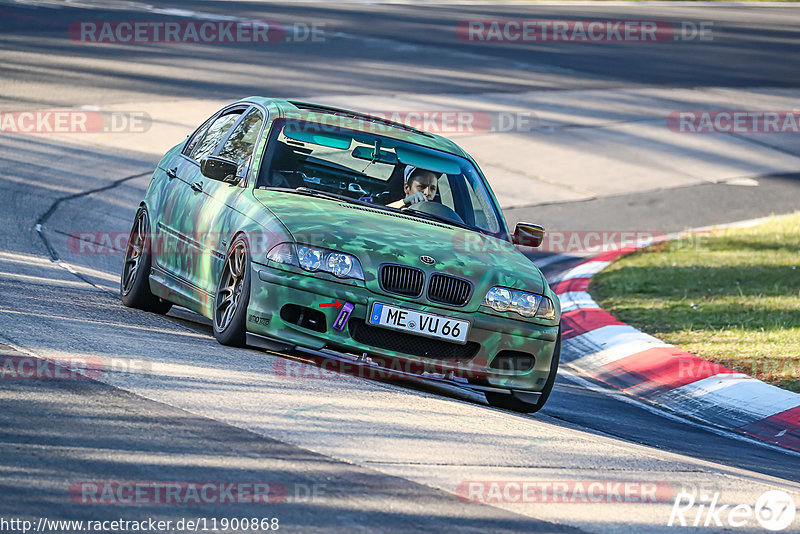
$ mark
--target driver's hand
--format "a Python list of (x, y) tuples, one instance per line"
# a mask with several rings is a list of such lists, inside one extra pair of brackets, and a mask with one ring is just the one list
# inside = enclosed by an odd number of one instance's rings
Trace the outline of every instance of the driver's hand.
[(404, 206), (409, 206), (420, 202), (424, 202), (428, 200), (427, 196), (422, 192), (417, 192), (410, 195), (403, 200)]

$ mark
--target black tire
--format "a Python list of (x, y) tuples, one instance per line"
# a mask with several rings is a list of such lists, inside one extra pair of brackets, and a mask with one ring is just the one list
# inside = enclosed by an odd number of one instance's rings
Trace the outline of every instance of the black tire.
[(150, 226), (148, 213), (145, 208), (140, 208), (137, 212), (127, 244), (121, 276), (120, 287), (120, 294), (122, 302), (125, 306), (165, 315), (170, 309), (172, 304), (152, 294), (149, 283), (149, 278), (152, 262)]
[(222, 272), (219, 279), (215, 296), (213, 314), (213, 325), (214, 335), (218, 342), (224, 345), (243, 347), (246, 342), (246, 318), (250, 292), (250, 263), (249, 248), (246, 241), (243, 237), (237, 237), (226, 256)]
[(548, 377), (537, 403), (529, 403), (521, 400), (510, 394), (487, 392), (485, 394), (488, 403), (492, 406), (522, 413), (533, 413), (537, 412), (543, 408), (549, 397), (554, 385), (560, 360), (561, 336), (560, 327), (558, 334)]

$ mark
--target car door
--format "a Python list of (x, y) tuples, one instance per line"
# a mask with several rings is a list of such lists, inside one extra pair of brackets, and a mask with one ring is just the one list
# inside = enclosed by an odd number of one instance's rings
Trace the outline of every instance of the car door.
[(151, 206), (151, 222), (155, 236), (153, 250), (156, 252), (154, 256), (155, 266), (172, 274), (177, 274), (178, 266), (181, 261), (181, 256), (186, 253), (182, 246), (183, 241), (179, 239), (178, 224), (182, 217), (187, 201), (187, 183), (182, 177), (186, 177), (194, 164), (193, 160), (189, 157), (197, 144), (205, 135), (210, 125), (217, 118), (216, 113), (199, 127), (190, 137), (181, 149), (164, 162), (163, 168), (159, 168), (159, 172), (163, 172), (165, 176), (162, 180), (165, 184), (157, 206)]
[[(204, 190), (207, 182), (211, 181), (202, 176), (200, 172), (200, 161), (203, 157), (213, 154), (217, 147), (241, 117), (248, 106), (236, 106), (222, 111), (213, 118), (206, 130), (193, 146), (188, 145), (184, 155), (185, 164), (179, 167), (169, 198), (170, 209), (164, 211), (164, 221), (165, 233), (176, 242), (174, 248), (166, 248), (165, 260), (168, 264), (164, 267), (173, 274), (189, 284), (190, 288), (196, 290), (200, 288), (198, 268), (203, 255), (208, 253), (209, 249), (206, 243), (214, 240), (197, 229), (196, 221), (208, 195)], [(197, 300), (203, 298), (199, 292), (195, 291)]]
[(211, 155), (233, 161), (237, 166), (237, 183), (223, 182), (207, 178), (203, 182), (203, 205), (194, 212), (196, 216), (194, 224), (196, 230), (207, 237), (205, 253), (197, 257), (196, 271), (199, 275), (196, 282), (204, 292), (214, 295), (216, 288), (216, 284), (224, 264), (224, 259), (235, 233), (245, 225), (246, 214), (241, 211), (245, 201), (240, 198), (246, 191), (246, 185), (252, 164), (254, 148), (261, 138), (266, 116), (264, 111), (254, 106), (247, 110), (231, 129), (226, 137), (220, 141)]

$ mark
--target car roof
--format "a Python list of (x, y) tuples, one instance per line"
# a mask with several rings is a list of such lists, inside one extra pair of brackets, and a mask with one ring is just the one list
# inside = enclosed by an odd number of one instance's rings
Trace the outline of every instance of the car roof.
[[(283, 118), (288, 117), (319, 123), (323, 123), (324, 117), (338, 116), (354, 120), (343, 123), (347, 128), (368, 133), (379, 133), (383, 136), (445, 152), (470, 159), (467, 153), (453, 142), (444, 137), (416, 129), (407, 125), (364, 113), (360, 112), (318, 104), (254, 96), (243, 99), (242, 102), (256, 103), (277, 112), (278, 116)], [(380, 125), (379, 130), (374, 127), (369, 125)], [(324, 124), (331, 124), (327, 120)]]

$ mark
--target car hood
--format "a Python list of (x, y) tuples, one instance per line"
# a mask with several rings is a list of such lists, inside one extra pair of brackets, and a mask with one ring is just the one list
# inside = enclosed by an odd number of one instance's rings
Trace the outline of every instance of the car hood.
[[(362, 265), (367, 286), (379, 292), (377, 277), (378, 267), (385, 263), (401, 264), (419, 268), (428, 273), (438, 272), (466, 278), (476, 286), (472, 301), (480, 300), (491, 286), (500, 285), (542, 294), (545, 282), (539, 269), (509, 242), (453, 226), (368, 206), (283, 192), (255, 190), (255, 197), (284, 224), (296, 242), (348, 253), (357, 257)], [(436, 260), (435, 265), (427, 265), (419, 258), (424, 255)]]

